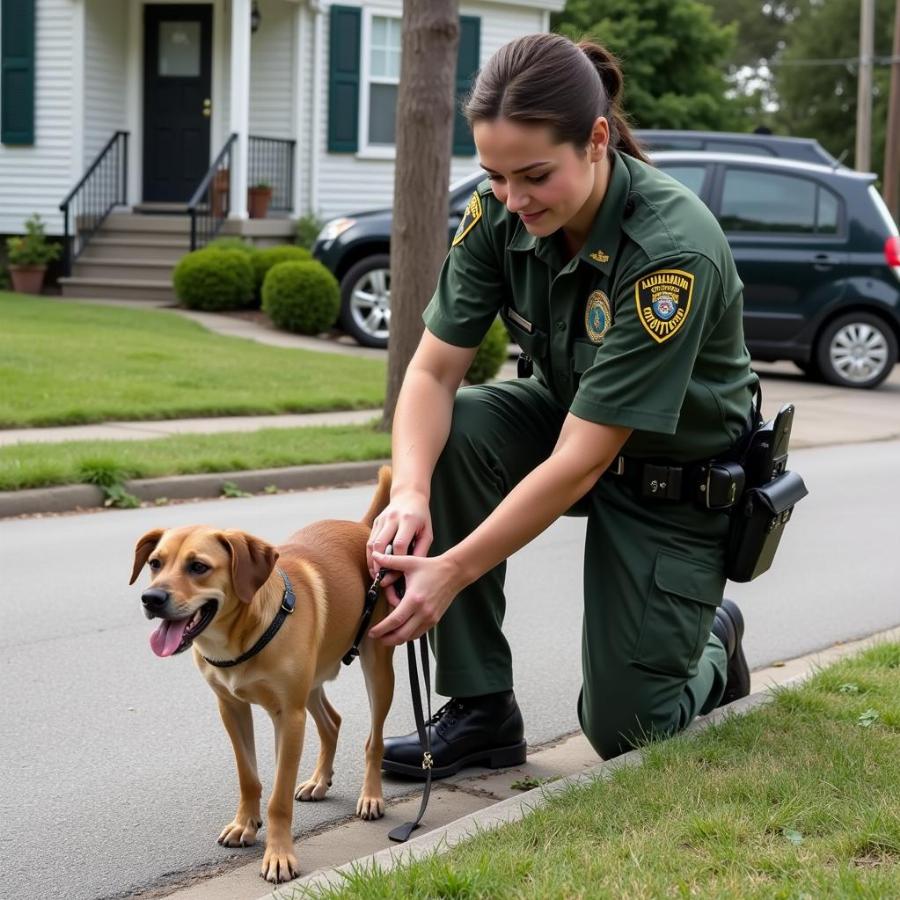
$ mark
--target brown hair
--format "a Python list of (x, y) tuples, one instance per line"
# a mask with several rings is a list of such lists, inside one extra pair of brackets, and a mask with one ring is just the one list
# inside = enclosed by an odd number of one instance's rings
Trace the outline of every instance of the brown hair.
[(589, 142), (594, 122), (601, 115), (608, 120), (610, 131), (610, 147), (647, 162), (640, 145), (632, 133), (626, 117), (620, 106), (623, 81), (617, 58), (599, 44), (583, 40), (577, 44), (558, 34), (540, 33), (525, 36), (506, 44), (493, 54), (479, 74), (464, 107), (464, 113), (470, 125), (503, 117), (518, 122), (547, 125), (552, 129), (559, 143), (570, 142), (581, 148)]

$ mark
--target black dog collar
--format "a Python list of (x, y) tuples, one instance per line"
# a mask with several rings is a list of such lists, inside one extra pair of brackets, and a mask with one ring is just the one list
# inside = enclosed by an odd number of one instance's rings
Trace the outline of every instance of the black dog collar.
[(285, 618), (294, 611), (296, 598), (289, 580), (284, 571), (279, 568), (278, 571), (284, 581), (284, 592), (279, 610), (269, 627), (250, 649), (233, 660), (216, 660), (203, 656), (204, 661), (216, 667), (223, 668), (235, 666), (251, 658), (257, 654), (269, 643), (279, 630)]

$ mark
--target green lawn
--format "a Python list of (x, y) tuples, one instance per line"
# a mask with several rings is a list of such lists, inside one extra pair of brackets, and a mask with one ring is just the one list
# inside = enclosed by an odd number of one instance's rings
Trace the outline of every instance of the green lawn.
[[(374, 898), (617, 898), (698, 897), (731, 898), (900, 898), (900, 644), (882, 644), (862, 656), (838, 663), (799, 688), (779, 691), (772, 704), (692, 736), (652, 745), (642, 767), (624, 768), (608, 779), (562, 793), (519, 823), (478, 836), (449, 852), (385, 874), (356, 872), (344, 891), (317, 893), (313, 896)], [(288, 885), (280, 891), (283, 897), (311, 896)]]
[(215, 335), (173, 312), (115, 308), (0, 292), (0, 427), (40, 426), (96, 422), (118, 419), (164, 419), (190, 416), (282, 413), (379, 407), (384, 401), (385, 363), (377, 360), (266, 346), (251, 341)]
[(370, 426), (323, 426), (286, 429), (264, 429), (256, 432), (200, 435), (181, 435), (145, 441), (93, 441), (23, 444), (0, 447), (0, 491), (83, 482), (108, 483), (135, 478), (182, 474), (233, 471), (330, 462), (381, 459), (390, 457), (390, 436)]

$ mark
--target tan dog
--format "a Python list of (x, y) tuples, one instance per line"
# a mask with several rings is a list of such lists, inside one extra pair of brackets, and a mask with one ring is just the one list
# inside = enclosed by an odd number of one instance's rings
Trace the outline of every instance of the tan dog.
[[(148, 561), (152, 574), (151, 586), (141, 595), (146, 616), (163, 620), (149, 640), (156, 655), (170, 656), (192, 646), (195, 662), (217, 696), (221, 717), (234, 747), (241, 794), (234, 819), (222, 830), (217, 842), (228, 847), (252, 845), (262, 824), (260, 813), (261, 786), (256, 765), (251, 703), (259, 704), (271, 715), (276, 731), (276, 776), (268, 807), (268, 835), (260, 875), (275, 883), (294, 878), (299, 872), (291, 831), (293, 800), (321, 800), (331, 783), (340, 716), (326, 699), (323, 683), (335, 678), (360, 626), (365, 595), (371, 583), (366, 561), (366, 543), (374, 518), (388, 503), (391, 469), (381, 469), (376, 494), (362, 522), (322, 521), (307, 526), (277, 548), (247, 533), (194, 526), (148, 532), (137, 543), (131, 584)], [(384, 811), (380, 769), (383, 751), (383, 725), (393, 697), (392, 648), (364, 638), (359, 651), (371, 709), (371, 730), (366, 745), (365, 775), (356, 813), (364, 819), (380, 818)], [(228, 667), (216, 667), (206, 660), (233, 661), (253, 647), (279, 613), (286, 592), (281, 570), (289, 579), (297, 604), (268, 644), (250, 659)], [(295, 787), (303, 743), (307, 709), (316, 722), (321, 746), (313, 776)], [(387, 601), (380, 594), (371, 623), (379, 621), (387, 612)]]

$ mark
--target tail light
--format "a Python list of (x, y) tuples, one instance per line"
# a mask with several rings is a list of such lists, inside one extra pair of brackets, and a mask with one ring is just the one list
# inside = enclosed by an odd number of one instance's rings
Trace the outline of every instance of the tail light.
[(885, 258), (887, 263), (893, 270), (895, 275), (900, 279), (900, 237), (895, 235), (888, 237), (885, 243), (884, 250)]

